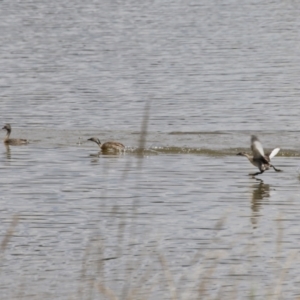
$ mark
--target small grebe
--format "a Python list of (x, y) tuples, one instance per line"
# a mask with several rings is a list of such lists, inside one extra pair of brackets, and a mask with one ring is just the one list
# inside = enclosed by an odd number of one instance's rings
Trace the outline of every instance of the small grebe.
[(251, 163), (261, 171), (253, 174), (248, 174), (254, 176), (264, 173), (263, 172), (267, 170), (271, 167), (277, 172), (281, 171), (271, 164), (271, 160), (280, 150), (280, 148), (275, 148), (269, 155), (265, 155), (264, 152), (262, 145), (258, 138), (254, 135), (252, 135), (251, 138), (251, 148), (253, 155), (253, 156), (243, 152), (238, 153), (237, 155), (239, 155), (247, 157), (250, 162)]
[(28, 140), (24, 139), (14, 139), (9, 138), (12, 130), (10, 124), (5, 124), (5, 125), (2, 129), (7, 131), (6, 137), (4, 139), (4, 143), (8, 145), (21, 145), (28, 144)]
[(121, 152), (125, 150), (125, 146), (121, 143), (112, 141), (104, 142), (106, 143), (101, 144), (100, 140), (98, 138), (92, 137), (93, 138), (89, 138), (88, 141), (92, 141), (96, 143), (103, 152)]

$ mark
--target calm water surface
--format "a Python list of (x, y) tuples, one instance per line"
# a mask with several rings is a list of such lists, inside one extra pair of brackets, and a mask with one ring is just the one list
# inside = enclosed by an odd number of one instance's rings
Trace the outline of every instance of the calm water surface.
[[(1, 2), (0, 19), (0, 112), (2, 123), (12, 123), (14, 137), (29, 138), (30, 145), (18, 147), (0, 147), (0, 187), (1, 249), (0, 294), (6, 299), (113, 299), (114, 293), (120, 299), (136, 291), (132, 299), (195, 299), (204, 298), (241, 299), (253, 295), (258, 299), (295, 299), (299, 297), (300, 263), (299, 251), (300, 205), (299, 75), (300, 71), (299, 45), (300, 7), (296, 1), (200, 1), (67, 1), (13, 1)], [(255, 179), (246, 174), (256, 171), (246, 159), (235, 155), (238, 151), (249, 151), (249, 136), (254, 133), (259, 136), (267, 150), (281, 146), (280, 154), (272, 162), (284, 172), (276, 173), (271, 170)], [(116, 140), (126, 144), (127, 152), (121, 155), (103, 155), (98, 153), (97, 145), (86, 140), (93, 135), (103, 140)], [(146, 103), (150, 104), (145, 149), (139, 150)]]

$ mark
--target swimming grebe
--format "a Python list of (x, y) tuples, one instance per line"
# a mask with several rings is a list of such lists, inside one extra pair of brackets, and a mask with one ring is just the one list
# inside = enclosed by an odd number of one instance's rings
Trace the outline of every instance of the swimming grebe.
[(280, 148), (275, 148), (269, 155), (265, 155), (264, 152), (262, 145), (258, 138), (254, 135), (252, 135), (251, 138), (251, 148), (253, 155), (253, 156), (246, 154), (248, 153), (241, 152), (236, 155), (246, 156), (250, 162), (261, 171), (253, 174), (248, 174), (254, 176), (264, 173), (263, 172), (269, 169), (271, 167), (277, 172), (278, 172), (282, 171), (278, 169), (270, 163), (271, 159), (280, 151)]
[(21, 145), (28, 144), (28, 140), (24, 139), (11, 139), (9, 138), (12, 130), (10, 124), (5, 124), (5, 125), (2, 129), (7, 131), (6, 137), (4, 138), (4, 142), (5, 144), (14, 145)]
[(93, 138), (89, 138), (88, 141), (92, 141), (96, 143), (103, 152), (121, 152), (125, 150), (125, 146), (121, 143), (112, 141), (106, 142), (102, 144), (98, 138), (92, 137)]

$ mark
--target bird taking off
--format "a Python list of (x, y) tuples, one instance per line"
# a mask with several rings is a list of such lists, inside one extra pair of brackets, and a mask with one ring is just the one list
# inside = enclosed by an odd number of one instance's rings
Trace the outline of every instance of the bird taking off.
[(254, 135), (252, 135), (251, 138), (251, 144), (252, 156), (244, 152), (241, 152), (236, 155), (238, 155), (247, 157), (250, 162), (251, 163), (261, 171), (259, 172), (248, 175), (255, 176), (261, 174), (265, 171), (270, 169), (271, 166), (276, 172), (280, 172), (282, 170), (277, 169), (274, 165), (271, 164), (271, 160), (280, 150), (280, 148), (275, 148), (271, 153), (266, 155), (264, 152), (263, 147), (261, 143), (258, 138)]

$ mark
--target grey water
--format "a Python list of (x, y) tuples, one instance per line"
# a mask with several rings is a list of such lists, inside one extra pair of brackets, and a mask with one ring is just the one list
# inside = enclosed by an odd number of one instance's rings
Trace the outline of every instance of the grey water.
[[(299, 46), (300, 4), (295, 1), (135, 1), (20, 1), (1, 1), (0, 18), (0, 120), (13, 126), (12, 137), (28, 138), (30, 143), (24, 146), (0, 146), (0, 294), (3, 299), (201, 299), (244, 299), (249, 296), (258, 299), (295, 299), (299, 296), (300, 266), (299, 248), (300, 208), (300, 129), (299, 81), (300, 67)], [(279, 146), (281, 150), (273, 160), (274, 165), (284, 171), (279, 173), (270, 170), (254, 179), (247, 174), (257, 170), (243, 157), (235, 156), (238, 151), (250, 151), (250, 134), (257, 134), (267, 151)], [(127, 145), (125, 154), (103, 155), (94, 143), (86, 140), (94, 135), (102, 141), (116, 140)]]

